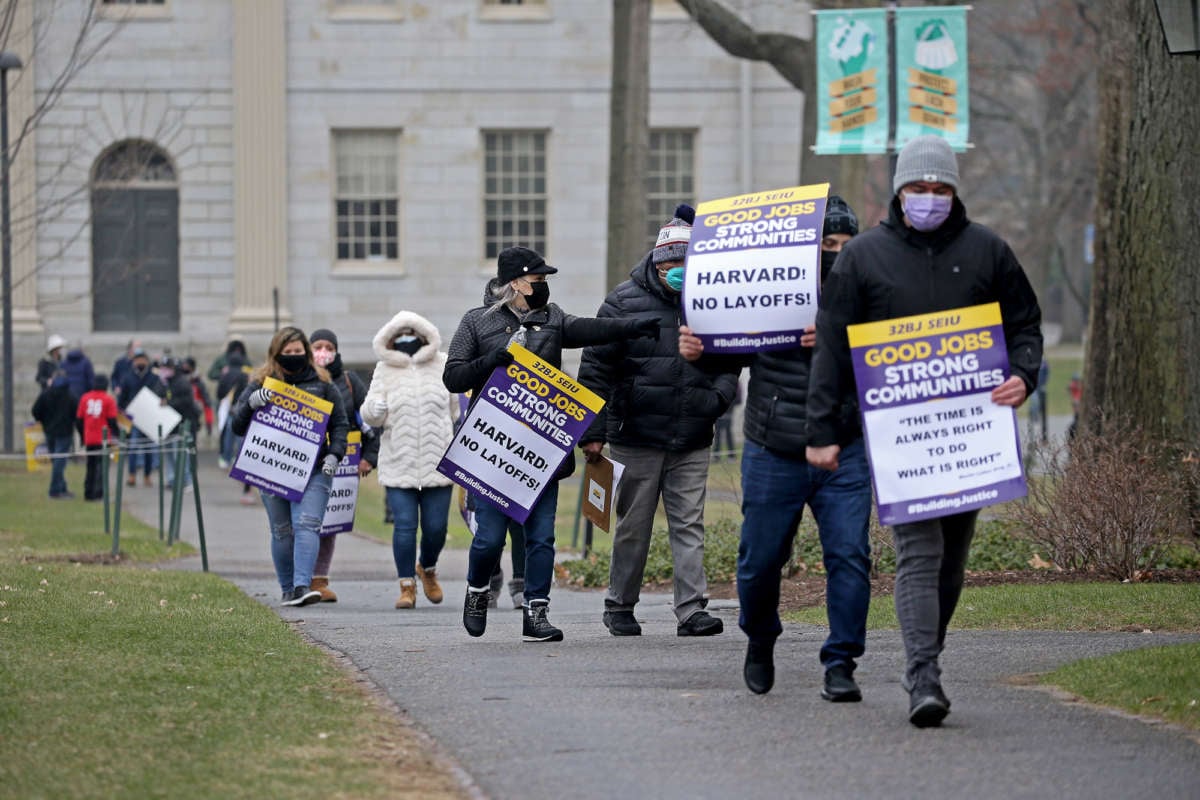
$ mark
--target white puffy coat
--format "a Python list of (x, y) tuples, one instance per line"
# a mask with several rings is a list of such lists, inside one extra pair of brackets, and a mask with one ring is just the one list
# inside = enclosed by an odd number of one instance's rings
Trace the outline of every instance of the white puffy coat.
[[(436, 468), (453, 437), (454, 422), (458, 414), (458, 401), (445, 387), (441, 379), (447, 354), (439, 351), (441, 340), (438, 330), (431, 322), (413, 312), (401, 311), (382, 327), (373, 339), (373, 349), (379, 358), (361, 412), (365, 423), (382, 430), (377, 471), (379, 483), (385, 487), (418, 488), (451, 485), (450, 479), (437, 472)], [(391, 348), (392, 342), (404, 328), (410, 328), (427, 343), (412, 356)]]

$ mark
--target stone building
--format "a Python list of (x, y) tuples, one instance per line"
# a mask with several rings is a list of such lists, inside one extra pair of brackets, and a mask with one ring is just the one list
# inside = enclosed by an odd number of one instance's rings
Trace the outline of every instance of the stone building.
[[(18, 423), (32, 400), (34, 368), (49, 333), (81, 343), (102, 372), (134, 336), (152, 351), (194, 355), (203, 367), (235, 335), (260, 359), (277, 321), (337, 330), (347, 363), (369, 364), (371, 335), (396, 311), (407, 307), (429, 316), (449, 339), (463, 310), (478, 303), (498, 249), (516, 242), (538, 248), (560, 269), (552, 298), (573, 314), (593, 314), (604, 295), (612, 12), (610, 3), (587, 0), (19, 0), (7, 48), (20, 54), (26, 68), (8, 75), (13, 135), (44, 105), (13, 163), (14, 298)], [(798, 177), (801, 96), (766, 66), (739, 61), (725, 53), (671, 0), (655, 0), (652, 13), (650, 118), (652, 137), (647, 244), (675, 204), (792, 184)], [(791, 0), (733, 2), (756, 27), (809, 35), (808, 4)], [(71, 59), (95, 50), (94, 57), (74, 70)]]

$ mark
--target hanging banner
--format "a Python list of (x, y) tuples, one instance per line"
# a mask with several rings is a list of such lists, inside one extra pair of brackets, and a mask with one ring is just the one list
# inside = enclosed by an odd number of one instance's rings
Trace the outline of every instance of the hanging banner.
[(815, 322), (820, 279), (820, 245), (828, 183), (752, 193), (698, 204), (686, 260), (681, 305), (687, 326), (703, 341), (706, 353), (738, 353), (797, 348), (802, 331)]
[(816, 11), (817, 121), (816, 153), (820, 155), (841, 154), (875, 154), (887, 152), (890, 86), (889, 81), (886, 8)]
[(944, 516), (1006, 501), (1026, 495), (1014, 408), (993, 403), (989, 394), (1010, 376), (999, 305), (995, 303), (847, 327), (880, 522), (890, 525)]
[(900, 7), (895, 9), (895, 41), (897, 80), (897, 125), (894, 145), (898, 151), (910, 140), (920, 135), (935, 134), (944, 137), (955, 151), (964, 151), (967, 145), (969, 123), (968, 104), (967, 6), (948, 6), (944, 7)]
[(471, 408), (437, 468), (439, 472), (470, 491), (473, 501), (489, 503), (517, 522), (524, 522), (558, 469), (604, 404), (601, 398), (524, 347), (513, 343), (508, 349), (514, 356), (513, 364), (495, 369)]
[(347, 447), (345, 455), (339, 464), (332, 480), (331, 488), (322, 525), (319, 534), (325, 536), (351, 531), (354, 525), (359, 483), (358, 468), (361, 460), (362, 436), (361, 431), (352, 431), (347, 434)]
[(299, 502), (316, 466), (317, 456), (323, 445), (333, 403), (268, 376), (262, 385), (273, 393), (270, 403), (255, 411), (229, 475), (233, 479), (255, 486), (266, 492), (294, 502)]

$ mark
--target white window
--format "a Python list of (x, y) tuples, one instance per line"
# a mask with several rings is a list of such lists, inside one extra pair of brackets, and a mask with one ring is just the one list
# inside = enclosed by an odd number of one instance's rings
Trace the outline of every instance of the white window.
[(484, 179), (485, 231), (485, 260), (493, 260), (503, 248), (516, 245), (527, 246), (546, 256), (547, 182), (546, 133), (535, 131), (484, 131), (485, 171)]
[(650, 144), (645, 183), (647, 195), (647, 232), (650, 248), (654, 245), (660, 228), (672, 218), (674, 210), (679, 203), (686, 203), (694, 207), (697, 201), (695, 197), (695, 165), (694, 160), (695, 132), (691, 130), (658, 129), (650, 131)]
[(335, 131), (333, 135), (336, 180), (335, 185), (336, 257), (338, 261), (361, 261), (378, 262), (399, 260), (399, 152), (400, 132), (394, 130)]

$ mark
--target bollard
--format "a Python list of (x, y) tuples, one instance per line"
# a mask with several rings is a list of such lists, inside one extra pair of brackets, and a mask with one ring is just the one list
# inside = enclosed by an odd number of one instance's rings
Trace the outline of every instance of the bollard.
[(194, 447), (189, 454), (191, 464), (192, 482), (200, 548), (202, 561), (202, 570), (208, 573), (208, 561), (199, 482), (198, 477), (198, 453)]
[(126, 440), (123, 433), (119, 442), (118, 451), (116, 493), (114, 505), (112, 537), (113, 542), (111, 555), (115, 558), (119, 553), (119, 546), (121, 507), (124, 482), (123, 478), (126, 453)]
[(158, 506), (159, 516), (158, 532), (160, 541), (164, 539), (164, 486), (163, 479), (164, 475), (162, 446), (163, 436), (162, 426), (160, 424), (157, 429), (158, 434), (158, 438), (154, 445), (154, 449), (147, 454), (157, 454), (158, 482), (158, 494), (159, 502)]

